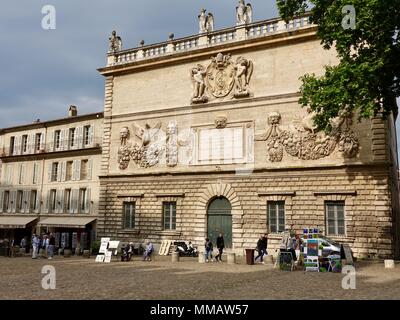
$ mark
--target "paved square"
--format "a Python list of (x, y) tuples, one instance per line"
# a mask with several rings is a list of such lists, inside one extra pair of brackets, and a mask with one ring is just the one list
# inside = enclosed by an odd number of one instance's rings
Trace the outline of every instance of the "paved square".
[[(163, 300), (194, 299), (400, 299), (400, 277), (399, 266), (395, 269), (384, 269), (383, 263), (360, 262), (356, 264), (357, 275), (356, 290), (343, 290), (341, 286), (343, 275), (328, 273), (306, 273), (302, 271), (288, 272), (281, 271), (262, 265), (247, 266), (242, 259), (235, 265), (220, 263), (199, 264), (195, 258), (184, 258), (178, 263), (171, 263), (171, 257), (157, 257), (153, 262), (143, 262), (137, 257), (131, 262), (96, 263), (93, 257), (89, 259), (57, 257), (53, 260), (22, 258), (8, 258), (0, 257), (0, 299), (159, 299)], [(56, 290), (43, 290), (40, 282), (44, 276), (41, 272), (44, 265), (53, 265), (56, 270)]]

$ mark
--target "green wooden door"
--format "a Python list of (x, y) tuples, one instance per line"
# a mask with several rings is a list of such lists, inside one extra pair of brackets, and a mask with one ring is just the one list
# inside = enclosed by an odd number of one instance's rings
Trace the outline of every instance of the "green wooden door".
[(226, 198), (220, 197), (222, 198), (217, 198), (211, 201), (208, 208), (208, 214), (207, 235), (216, 247), (216, 240), (220, 233), (222, 233), (224, 238), (225, 247), (230, 248), (232, 247), (232, 221), (231, 206), (229, 202)]

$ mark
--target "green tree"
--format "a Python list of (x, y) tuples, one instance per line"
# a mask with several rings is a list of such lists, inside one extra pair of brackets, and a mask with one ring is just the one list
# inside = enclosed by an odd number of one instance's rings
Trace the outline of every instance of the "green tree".
[[(400, 0), (277, 0), (277, 4), (281, 17), (287, 21), (310, 10), (310, 21), (318, 26), (317, 35), (325, 49), (335, 48), (340, 61), (338, 65), (325, 67), (325, 73), (322, 77), (318, 77), (314, 74), (307, 74), (301, 77), (302, 84), (300, 90), (302, 95), (299, 102), (302, 106), (309, 106), (318, 113), (314, 119), (319, 128), (330, 131), (329, 119), (338, 115), (339, 111), (347, 108), (351, 111), (357, 111), (361, 118), (368, 118), (376, 115), (381, 111), (385, 117), (392, 112), (397, 117), (397, 109), (396, 98), (400, 96), (400, 44), (399, 39), (400, 13)], [(346, 5), (352, 5), (355, 10), (355, 23), (354, 28), (343, 27), (343, 20), (347, 21), (347, 11), (341, 12)]]

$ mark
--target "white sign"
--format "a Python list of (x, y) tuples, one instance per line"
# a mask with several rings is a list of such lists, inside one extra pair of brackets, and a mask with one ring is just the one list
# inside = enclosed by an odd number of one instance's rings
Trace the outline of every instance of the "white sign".
[(112, 251), (107, 251), (104, 256), (104, 262), (106, 263), (110, 263), (111, 261), (112, 255)]
[(120, 241), (109, 241), (108, 249), (117, 249), (119, 245)]
[(104, 262), (104, 255), (97, 255), (96, 258), (96, 260), (94, 261), (99, 262)]
[(110, 238), (101, 238), (101, 243), (99, 251), (99, 253), (106, 253), (109, 241), (110, 241)]

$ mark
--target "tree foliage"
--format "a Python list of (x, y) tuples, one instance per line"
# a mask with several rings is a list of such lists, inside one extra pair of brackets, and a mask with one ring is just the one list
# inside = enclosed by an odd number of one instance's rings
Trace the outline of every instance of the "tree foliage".
[[(304, 106), (309, 106), (318, 113), (314, 120), (320, 129), (329, 130), (329, 118), (337, 116), (339, 111), (345, 108), (352, 111), (357, 111), (361, 117), (368, 118), (376, 115), (381, 112), (386, 116), (392, 112), (397, 116), (397, 110), (396, 97), (400, 97), (400, 43), (399, 39), (400, 19), (400, 0), (276, 0), (282, 18), (287, 21), (304, 13), (308, 8), (311, 12), (310, 21), (318, 26), (317, 36), (326, 50), (335, 48), (340, 61), (338, 65), (325, 67), (325, 74), (319, 78), (314, 74), (308, 74), (301, 77), (302, 85), (300, 89), (302, 96), (299, 102)], [(343, 28), (342, 23), (346, 13), (342, 13), (342, 8), (347, 5), (354, 6), (356, 15), (355, 28)]]

